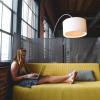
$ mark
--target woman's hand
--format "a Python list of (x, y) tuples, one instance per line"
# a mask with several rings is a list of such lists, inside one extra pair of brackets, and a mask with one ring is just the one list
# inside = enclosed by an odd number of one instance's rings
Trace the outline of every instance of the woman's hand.
[(34, 77), (38, 77), (40, 75), (37, 73), (33, 73), (34, 75)]
[(31, 78), (35, 75), (32, 73), (30, 74), (28, 74), (24, 75), (24, 78)]
[(24, 75), (24, 78), (29, 78), (36, 77), (40, 74), (35, 73), (32, 73)]

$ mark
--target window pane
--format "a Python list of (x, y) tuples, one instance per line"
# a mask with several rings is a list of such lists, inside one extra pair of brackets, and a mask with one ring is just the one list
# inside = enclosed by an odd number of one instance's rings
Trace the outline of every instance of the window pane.
[(33, 14), (32, 12), (32, 18), (31, 25), (33, 28)]
[(4, 6), (3, 7), (3, 14), (2, 18), (3, 16), (2, 21), (2, 29), (8, 32), (10, 32), (11, 24), (11, 11)]
[(33, 0), (28, 0), (28, 4), (31, 9), (32, 9), (32, 4)]
[(49, 29), (49, 38), (53, 37), (52, 36), (52, 31), (50, 27)]
[(29, 25), (28, 28), (28, 38), (32, 38), (32, 29)]
[(28, 22), (31, 26), (32, 20), (32, 12), (29, 7), (29, 14), (28, 18)]
[(0, 32), (0, 54), (1, 52), (1, 30)]
[(35, 15), (33, 13), (33, 26), (35, 29)]
[(35, 30), (32, 29), (32, 38), (35, 38)]
[(8, 7), (12, 8), (12, 0), (3, 0), (3, 1)]
[(21, 32), (23, 36), (27, 37), (27, 24), (26, 23), (22, 21), (22, 28)]
[(7, 34), (3, 33), (2, 34), (2, 41), (1, 54), (1, 61), (8, 60), (12, 59), (11, 58), (11, 36)]
[(1, 21), (2, 9), (2, 4), (0, 2), (0, 30), (1, 28)]
[(38, 16), (36, 16), (36, 24), (35, 27), (36, 25), (36, 30), (38, 30)]
[(28, 21), (28, 6), (24, 3), (26, 2), (23, 2), (22, 11), (22, 17), (27, 23)]
[(38, 14), (38, 4), (36, 2), (35, 13), (37, 16)]
[(28, 0), (24, 0), (27, 4), (28, 4)]
[(35, 14), (35, 1), (33, 0), (33, 11)]

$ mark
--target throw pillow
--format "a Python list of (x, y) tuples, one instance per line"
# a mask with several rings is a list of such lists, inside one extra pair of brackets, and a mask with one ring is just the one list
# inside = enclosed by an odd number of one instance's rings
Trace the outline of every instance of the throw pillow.
[(93, 71), (89, 70), (82, 70), (84, 71), (79, 71), (76, 76), (76, 80), (79, 81), (95, 81), (96, 80), (94, 75)]

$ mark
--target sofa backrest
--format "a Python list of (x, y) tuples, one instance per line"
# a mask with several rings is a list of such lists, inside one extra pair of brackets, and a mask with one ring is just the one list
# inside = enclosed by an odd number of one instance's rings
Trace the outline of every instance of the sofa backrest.
[(93, 71), (97, 81), (99, 81), (100, 79), (100, 77), (99, 64), (95, 63), (29, 63), (25, 66), (27, 66), (28, 71), (37, 72), (39, 72), (41, 69), (41, 67), (44, 67), (44, 71), (43, 71), (42, 75), (63, 75), (67, 74), (72, 71), (74, 70), (78, 71), (83, 70), (92, 70)]

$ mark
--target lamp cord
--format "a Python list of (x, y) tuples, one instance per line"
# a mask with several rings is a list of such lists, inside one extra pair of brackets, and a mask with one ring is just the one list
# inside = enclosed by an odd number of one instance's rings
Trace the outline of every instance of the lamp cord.
[(57, 21), (54, 27), (53, 35), (54, 37), (55, 30), (58, 24), (58, 23), (62, 17), (68, 15), (69, 17), (73, 17), (69, 14), (64, 14), (60, 16)]

